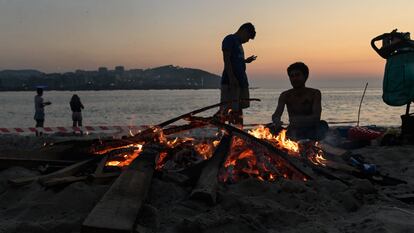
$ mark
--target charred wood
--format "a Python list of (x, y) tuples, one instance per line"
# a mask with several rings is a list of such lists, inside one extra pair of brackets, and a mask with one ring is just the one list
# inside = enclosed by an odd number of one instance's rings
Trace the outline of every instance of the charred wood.
[(225, 135), (221, 140), (213, 155), (206, 163), (202, 171), (196, 186), (193, 190), (190, 196), (193, 199), (201, 200), (213, 206), (216, 202), (216, 194), (218, 183), (218, 176), (220, 168), (228, 153), (230, 145), (231, 136)]
[(134, 230), (134, 225), (137, 215), (142, 204), (145, 199), (150, 186), (155, 164), (155, 157), (158, 152), (146, 150), (141, 153), (142, 154), (129, 165), (129, 166), (118, 178), (90, 213), (83, 223), (82, 226), (82, 232), (130, 232)]

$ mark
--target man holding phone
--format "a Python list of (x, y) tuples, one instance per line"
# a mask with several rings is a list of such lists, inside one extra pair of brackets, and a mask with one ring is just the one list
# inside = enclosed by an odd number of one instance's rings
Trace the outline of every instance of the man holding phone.
[(249, 101), (245, 100), (249, 98), (249, 85), (246, 73), (246, 63), (250, 63), (258, 58), (254, 55), (245, 59), (244, 52), (242, 44), (247, 43), (250, 39), (254, 39), (256, 34), (255, 27), (250, 23), (245, 23), (233, 34), (227, 35), (222, 42), (222, 48), (224, 64), (224, 69), (221, 82), (221, 102), (227, 102), (231, 101), (231, 103), (223, 106), (215, 116), (219, 118), (221, 122), (227, 121), (232, 124), (236, 125), (237, 127), (242, 128), (243, 124), (243, 113), (242, 108), (249, 108)]

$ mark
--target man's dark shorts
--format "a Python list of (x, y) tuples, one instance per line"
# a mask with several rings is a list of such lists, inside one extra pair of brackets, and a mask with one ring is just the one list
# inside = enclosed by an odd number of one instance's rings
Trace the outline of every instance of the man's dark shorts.
[(244, 108), (248, 108), (250, 105), (249, 101), (246, 101), (246, 99), (249, 99), (249, 91), (248, 87), (232, 87), (228, 85), (223, 84), (221, 87), (221, 102), (226, 102), (233, 101), (232, 103), (224, 106), (223, 109), (226, 114), (230, 109), (235, 112), (239, 112), (240, 111)]
[(34, 127), (44, 127), (44, 119), (38, 120), (40, 119), (36, 119), (36, 126)]

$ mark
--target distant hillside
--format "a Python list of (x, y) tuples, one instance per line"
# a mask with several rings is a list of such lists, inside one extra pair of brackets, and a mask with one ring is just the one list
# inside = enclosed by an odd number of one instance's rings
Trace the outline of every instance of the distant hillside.
[(0, 90), (5, 91), (34, 90), (38, 85), (47, 86), (47, 90), (113, 90), (118, 89), (122, 90), (135, 89), (214, 89), (220, 87), (220, 77), (214, 74), (198, 69), (180, 67), (171, 65), (148, 69), (138, 69), (124, 70), (123, 66), (118, 66), (113, 70), (102, 67), (95, 71), (88, 71), (78, 70), (74, 72), (60, 73), (52, 73), (48, 74), (35, 70), (6, 70), (0, 71)]

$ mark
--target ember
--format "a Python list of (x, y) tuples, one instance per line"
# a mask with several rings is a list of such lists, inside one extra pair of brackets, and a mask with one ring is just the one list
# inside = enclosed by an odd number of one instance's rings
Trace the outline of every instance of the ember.
[[(254, 145), (250, 142), (238, 137), (233, 137), (230, 150), (219, 179), (223, 182), (235, 182), (244, 176), (249, 177), (254, 177), (260, 180), (274, 181), (279, 178), (292, 179), (297, 179), (307, 181), (306, 177), (296, 174), (290, 166), (278, 156), (260, 146)], [(325, 166), (326, 162), (322, 149), (319, 148), (317, 142), (309, 140), (305, 140), (297, 142), (291, 140), (286, 137), (286, 130), (283, 130), (276, 136), (271, 133), (269, 129), (263, 126), (248, 131), (248, 133), (258, 139), (262, 139), (268, 142), (276, 148), (295, 158), (308, 160), (313, 164), (319, 166)]]
[(294, 179), (305, 180), (306, 178), (296, 173), (292, 167), (276, 155), (272, 152), (261, 146), (255, 145), (254, 143), (237, 136), (233, 136), (229, 153), (219, 177), (222, 182), (236, 182), (244, 177), (254, 177), (261, 180), (275, 181), (279, 176), (287, 179)]

